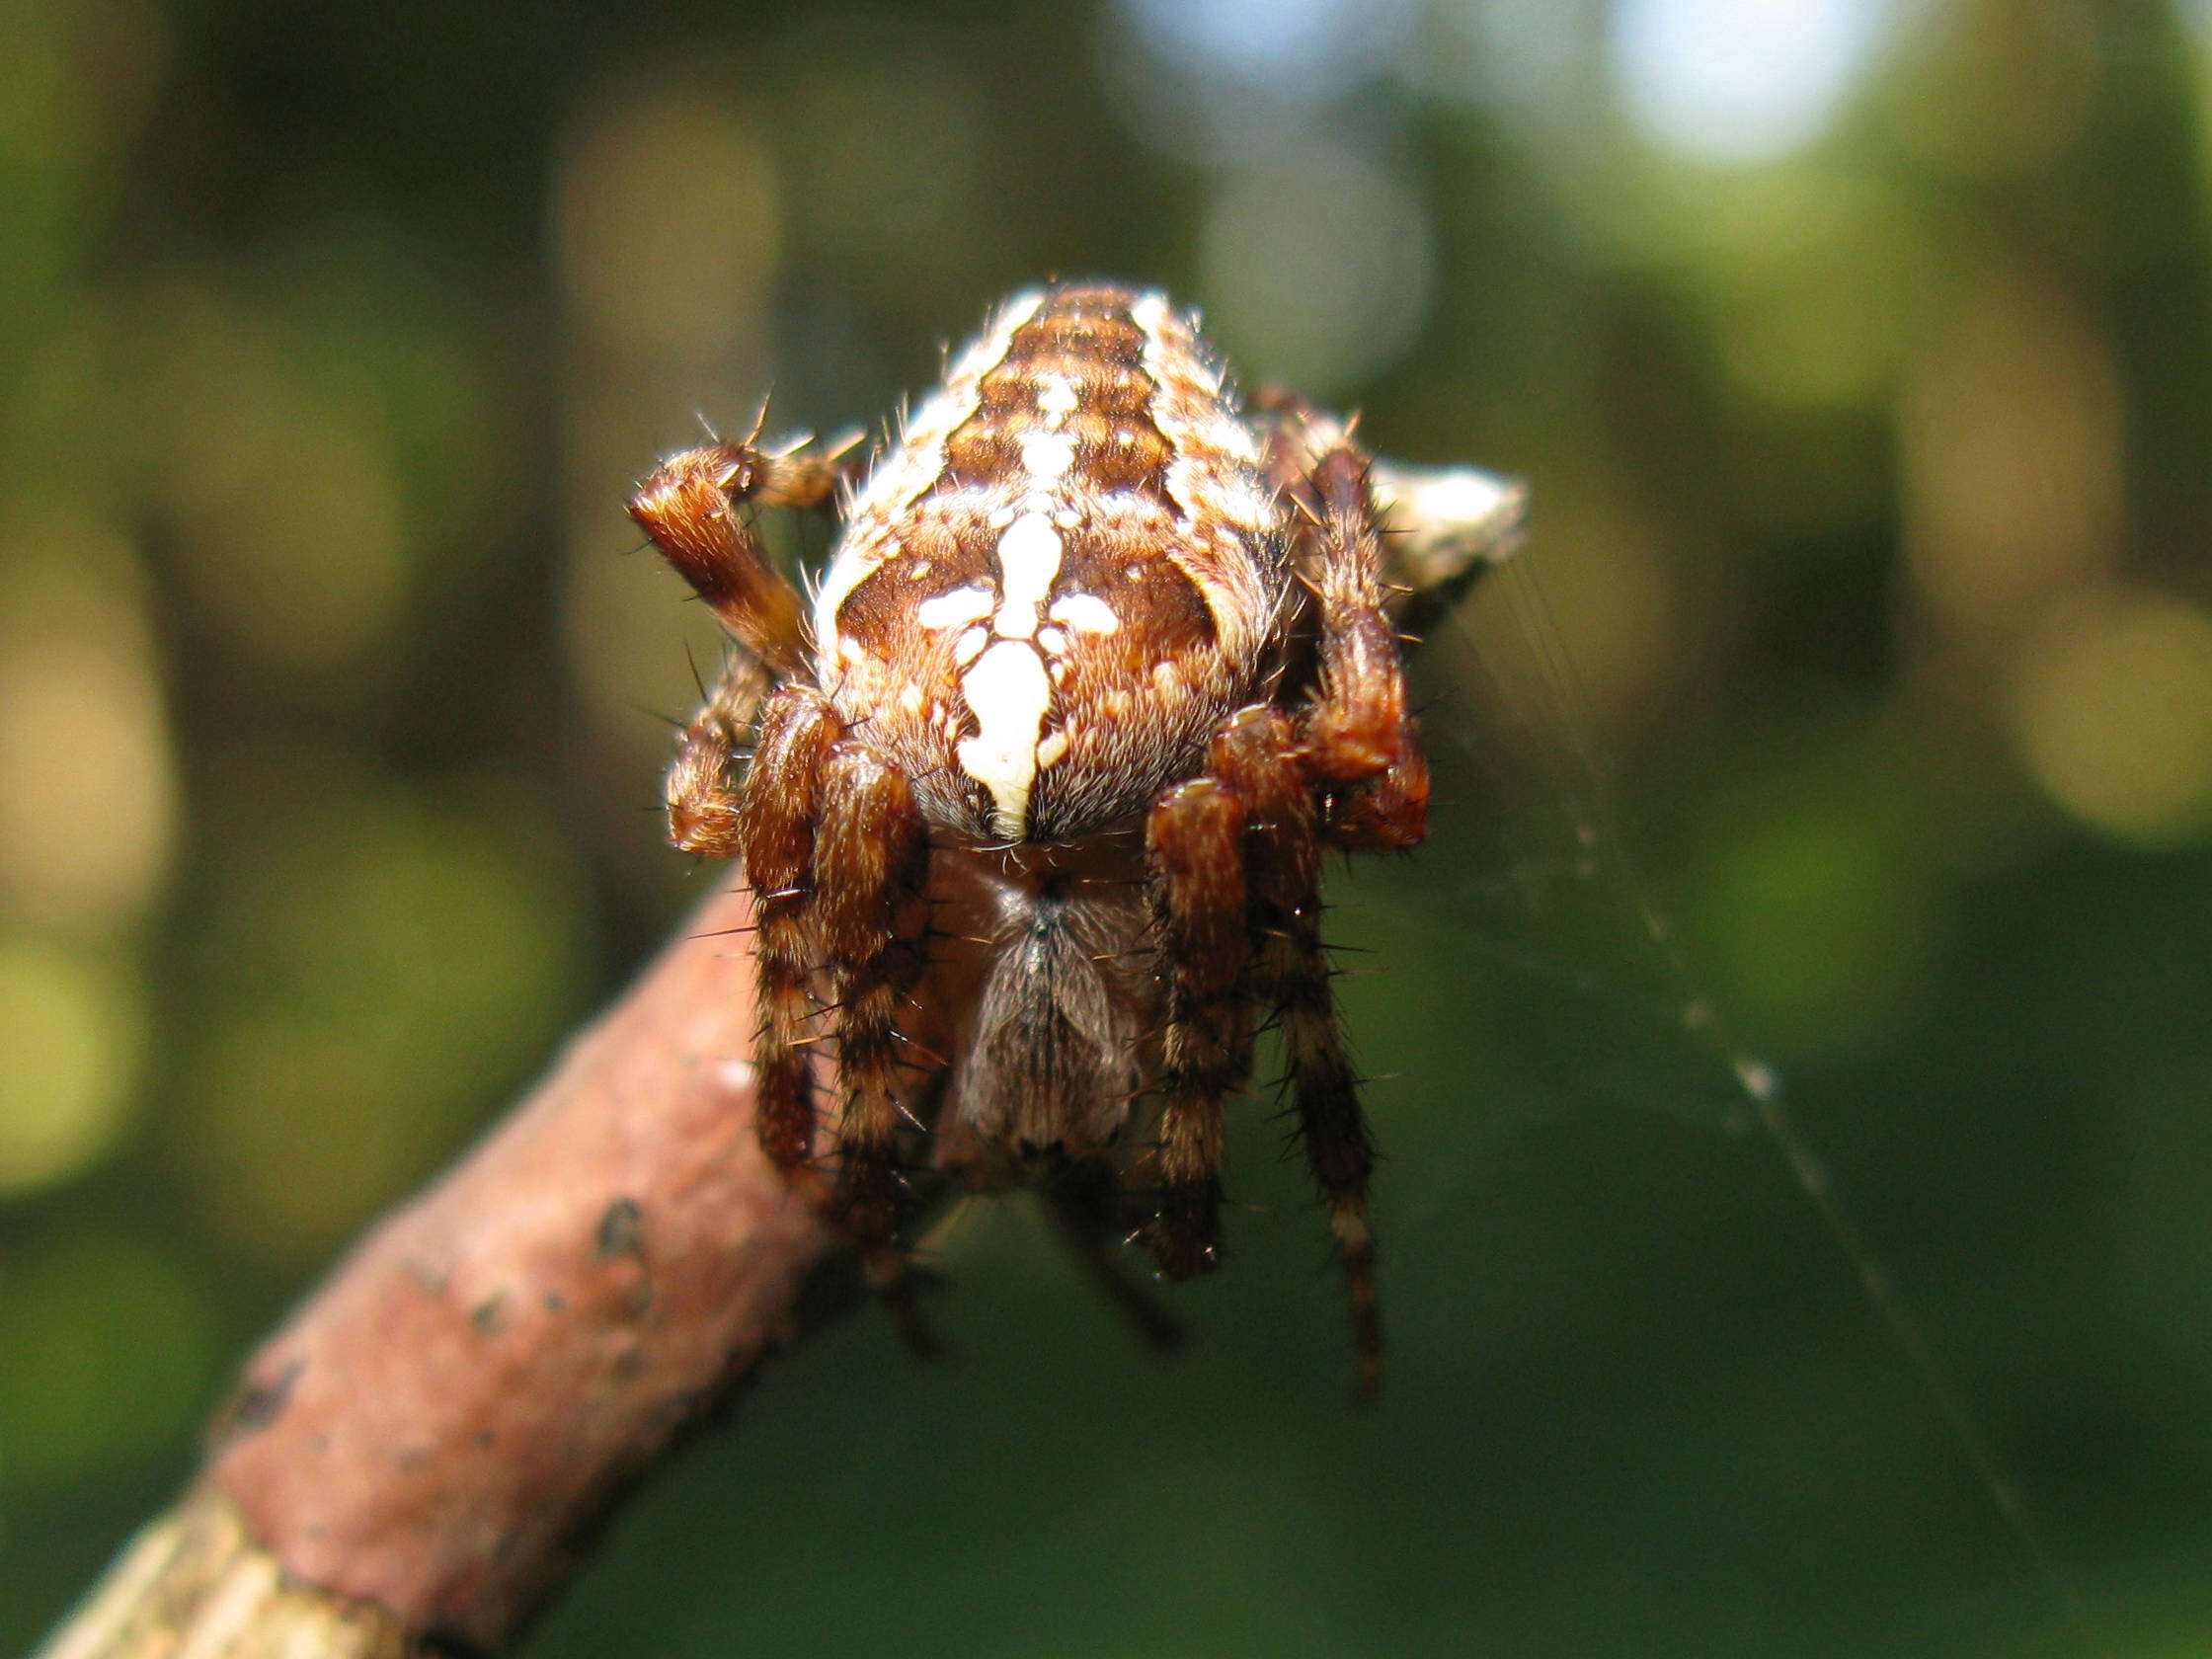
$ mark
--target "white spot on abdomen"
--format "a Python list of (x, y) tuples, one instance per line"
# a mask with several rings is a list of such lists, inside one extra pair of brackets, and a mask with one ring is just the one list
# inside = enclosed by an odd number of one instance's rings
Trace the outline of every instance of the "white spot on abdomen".
[(988, 616), (997, 602), (988, 587), (969, 586), (936, 596), (917, 604), (914, 617), (921, 626), (934, 630), (963, 626)]
[(1075, 593), (1066, 595), (1053, 603), (1048, 613), (1051, 618), (1065, 627), (1079, 632), (1110, 634), (1118, 631), (1118, 617), (1106, 601), (1092, 594)]
[(993, 832), (1008, 842), (1022, 838), (1028, 801), (1038, 767), (1039, 739), (1050, 701), (1050, 686), (1044, 664), (1032, 646), (1018, 641), (1003, 640), (993, 643), (961, 679), (961, 690), (979, 724), (978, 735), (957, 745), (956, 754), (962, 769), (986, 787), (994, 802)]
[(992, 619), (992, 631), (1003, 639), (1028, 639), (1034, 635), (1039, 611), (1059, 571), (1064, 551), (1062, 540), (1044, 512), (1030, 512), (1017, 518), (997, 541), (996, 556), (1002, 582), (1002, 599)]
[(1023, 467), (1033, 491), (1049, 489), (1069, 471), (1074, 461), (1075, 445), (1072, 437), (1063, 432), (1044, 430), (1025, 434), (1020, 440)]
[(1051, 418), (1051, 424), (1056, 426), (1078, 407), (1078, 397), (1073, 383), (1067, 376), (1057, 373), (1046, 373), (1040, 377), (1037, 395), (1037, 405), (1040, 412)]

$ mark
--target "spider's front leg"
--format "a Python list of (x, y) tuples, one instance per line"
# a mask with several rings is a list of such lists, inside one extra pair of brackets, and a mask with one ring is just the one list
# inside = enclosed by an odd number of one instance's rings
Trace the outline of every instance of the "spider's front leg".
[[(1384, 610), (1396, 627), (1419, 630), (1448, 611), (1476, 580), (1511, 557), (1520, 544), (1527, 505), (1527, 488), (1511, 478), (1465, 466), (1420, 466), (1368, 457), (1368, 488), (1377, 518), (1382, 521), (1380, 580)], [(1254, 396), (1253, 416), (1263, 440), (1268, 475), (1278, 490), (1310, 496), (1305, 486), (1323, 453), (1350, 440), (1352, 424), (1280, 387), (1262, 387)]]
[(1382, 1330), (1374, 1246), (1366, 1213), (1373, 1155), (1353, 1070), (1340, 1033), (1321, 931), (1322, 784), (1312, 774), (1308, 740), (1281, 709), (1259, 705), (1238, 712), (1212, 743), (1208, 773), (1171, 791), (1153, 811), (1146, 837), (1167, 992), (1166, 1099), (1161, 1128), (1161, 1189), (1151, 1241), (1155, 1258), (1169, 1277), (1187, 1277), (1213, 1267), (1217, 1253), (1222, 1104), (1243, 1085), (1251, 1061), (1251, 1010), (1255, 1000), (1279, 1015), (1300, 1138), (1326, 1202), (1344, 1267), (1356, 1362), (1355, 1398), (1372, 1400), (1381, 1383)]
[(809, 686), (785, 685), (767, 702), (738, 811), (735, 834), (747, 878), (753, 887), (759, 1030), (753, 1058), (757, 1072), (756, 1123), (761, 1146), (772, 1161), (822, 1208), (812, 1173), (815, 1134), (812, 1065), (808, 1045), (815, 1009), (810, 983), (817, 961), (820, 928), (815, 898), (815, 855), (823, 769), (843, 729), (829, 700)]
[[(894, 1145), (900, 1117), (897, 1008), (918, 973), (919, 957), (904, 934), (909, 907), (917, 905), (926, 855), (924, 830), (905, 776), (853, 742), (828, 699), (811, 687), (785, 684), (767, 702), (737, 817), (740, 851), (755, 893), (755, 957), (760, 1024), (755, 1048), (757, 1132), (763, 1148), (809, 1204), (839, 1227), (860, 1251), (869, 1276), (908, 1345), (930, 1355), (940, 1347), (921, 1320), (897, 1233), (905, 1204)], [(840, 1009), (835, 1179), (826, 1180), (818, 1158), (812, 1045), (818, 1012), (812, 989), (816, 972), (826, 972)]]
[(671, 840), (678, 849), (706, 858), (729, 859), (741, 853), (740, 795), (733, 781), (733, 768), (743, 736), (760, 710), (767, 677), (761, 664), (748, 653), (734, 651), (709, 698), (679, 735), (674, 756), (664, 777), (664, 796)]
[(1266, 874), (1259, 908), (1268, 914), (1262, 980), (1282, 1018), (1296, 1110), (1311, 1166), (1327, 1200), (1345, 1266), (1357, 1360), (1356, 1396), (1370, 1399), (1379, 1387), (1382, 1332), (1366, 1193), (1374, 1159), (1354, 1078), (1338, 1028), (1319, 923), (1322, 841), (1350, 850), (1403, 850), (1424, 838), (1429, 779), (1414, 721), (1407, 711), (1403, 665), (1382, 579), (1384, 552), (1368, 483), (1368, 459), (1337, 427), (1310, 422), (1305, 430), (1327, 437), (1294, 497), (1306, 512), (1305, 576), (1317, 612), (1317, 685), (1298, 719), (1295, 741), (1280, 729), (1246, 734), (1223, 770), (1255, 802), (1265, 802), (1258, 866)]
[(1424, 838), (1429, 778), (1406, 702), (1403, 661), (1390, 607), (1408, 597), (1406, 589), (1389, 585), (1382, 532), (1369, 485), (1371, 458), (1350, 440), (1350, 427), (1289, 394), (1276, 391), (1262, 404), (1268, 474), (1301, 518), (1298, 573), (1311, 616), (1312, 685), (1300, 722), (1306, 771), (1328, 796), (1321, 827), (1331, 842), (1348, 850), (1404, 850)]
[(795, 586), (768, 560), (751, 515), (757, 506), (830, 507), (845, 474), (835, 458), (806, 454), (804, 444), (782, 452), (764, 450), (750, 441), (718, 443), (676, 454), (661, 463), (634, 494), (627, 510), (662, 552), (753, 656), (781, 677), (804, 672), (810, 644), (803, 601)]
[(803, 672), (810, 644), (798, 591), (766, 557), (750, 514), (756, 505), (821, 508), (832, 501), (841, 472), (835, 458), (808, 455), (803, 445), (775, 454), (748, 442), (716, 444), (674, 455), (656, 468), (631, 499), (629, 514), (742, 644), (710, 696), (682, 733), (664, 786), (672, 839), (678, 848), (706, 857), (729, 858), (740, 852), (739, 802), (731, 773), (741, 739), (757, 711), (771, 674), (781, 678)]
[(1209, 1271), (1218, 1263), (1223, 1105), (1242, 1086), (1249, 1069), (1252, 1039), (1241, 980), (1249, 957), (1243, 842), (1246, 813), (1232, 789), (1216, 777), (1200, 776), (1171, 790), (1151, 811), (1146, 835), (1154, 915), (1167, 995), (1163, 1036), (1164, 1093), (1158, 1159), (1159, 1195), (1149, 1242), (1156, 1262), (1167, 1278), (1184, 1279)]
[(941, 1349), (921, 1317), (898, 1232), (907, 1205), (907, 1190), (897, 1162), (897, 1136), (902, 1119), (899, 1009), (919, 976), (923, 957), (912, 935), (927, 860), (926, 830), (905, 775), (855, 743), (832, 750), (823, 772), (813, 870), (820, 934), (838, 1010), (839, 1111), (835, 1136), (839, 1161), (830, 1212), (862, 1251), (868, 1275), (910, 1348), (927, 1356)]

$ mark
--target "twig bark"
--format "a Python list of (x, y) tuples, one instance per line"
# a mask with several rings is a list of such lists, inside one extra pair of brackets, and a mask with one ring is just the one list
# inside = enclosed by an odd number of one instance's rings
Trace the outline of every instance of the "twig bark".
[(624, 1487), (793, 1332), (802, 1286), (835, 1241), (761, 1154), (752, 1130), (750, 977), (740, 960), (750, 910), (742, 894), (708, 903), (626, 995), (580, 1038), (517, 1109), (435, 1185), (378, 1224), (248, 1365), (241, 1389), (216, 1424), (204, 1469), (176, 1508), (145, 1531), (51, 1639), (40, 1659), (380, 1658), (427, 1645), (502, 1647), (561, 1582)]

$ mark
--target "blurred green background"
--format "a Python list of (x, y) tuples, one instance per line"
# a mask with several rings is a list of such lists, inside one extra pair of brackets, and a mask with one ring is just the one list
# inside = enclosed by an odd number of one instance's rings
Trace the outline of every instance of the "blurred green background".
[[(715, 636), (621, 516), (625, 489), (663, 451), (744, 424), (771, 384), (779, 425), (875, 425), (1004, 290), (1056, 272), (1156, 280), (1197, 305), (1240, 370), (1361, 407), (1379, 448), (1524, 475), (1538, 506), (1524, 564), (1441, 632), (1423, 667), (1442, 796), (1430, 849), (1339, 883), (1350, 1022), (1371, 1071), (1392, 1373), (1381, 1410), (1354, 1415), (1324, 1225), (1263, 1098), (1238, 1118), (1228, 1268), (1173, 1297), (1202, 1337), (1180, 1362), (1142, 1358), (1020, 1200), (969, 1209), (941, 1230), (957, 1367), (916, 1369), (871, 1313), (781, 1366), (636, 1506), (525, 1651), (566, 1655), (2202, 1654), (2212, 1608), (2212, 11), (2156, 0), (1249, 0), (648, 7), (279, 0), (21, 0), (0, 10), (0, 1642), (22, 1652), (191, 1469), (194, 1432), (246, 1348), (369, 1219), (461, 1146), (715, 879), (662, 845), (656, 771)], [(2018, 1538), (1694, 1017), (1704, 995), (1767, 1062), (2048, 1542), (2043, 1560)], [(1647, 903), (1673, 919), (1693, 973), (1678, 980), (1641, 923)]]

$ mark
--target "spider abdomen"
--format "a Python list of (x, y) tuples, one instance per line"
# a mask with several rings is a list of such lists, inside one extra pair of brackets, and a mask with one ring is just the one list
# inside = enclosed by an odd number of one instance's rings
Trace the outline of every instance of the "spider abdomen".
[(1218, 364), (1162, 296), (1108, 287), (1066, 286), (1017, 297), (960, 356), (860, 489), (815, 606), (819, 680), (835, 705), (908, 772), (933, 829), (986, 843), (1070, 842), (1143, 809), (1166, 784), (1198, 771), (1212, 731), (1264, 683), (1284, 583), (1281, 510), (1261, 477), (1258, 446)]

